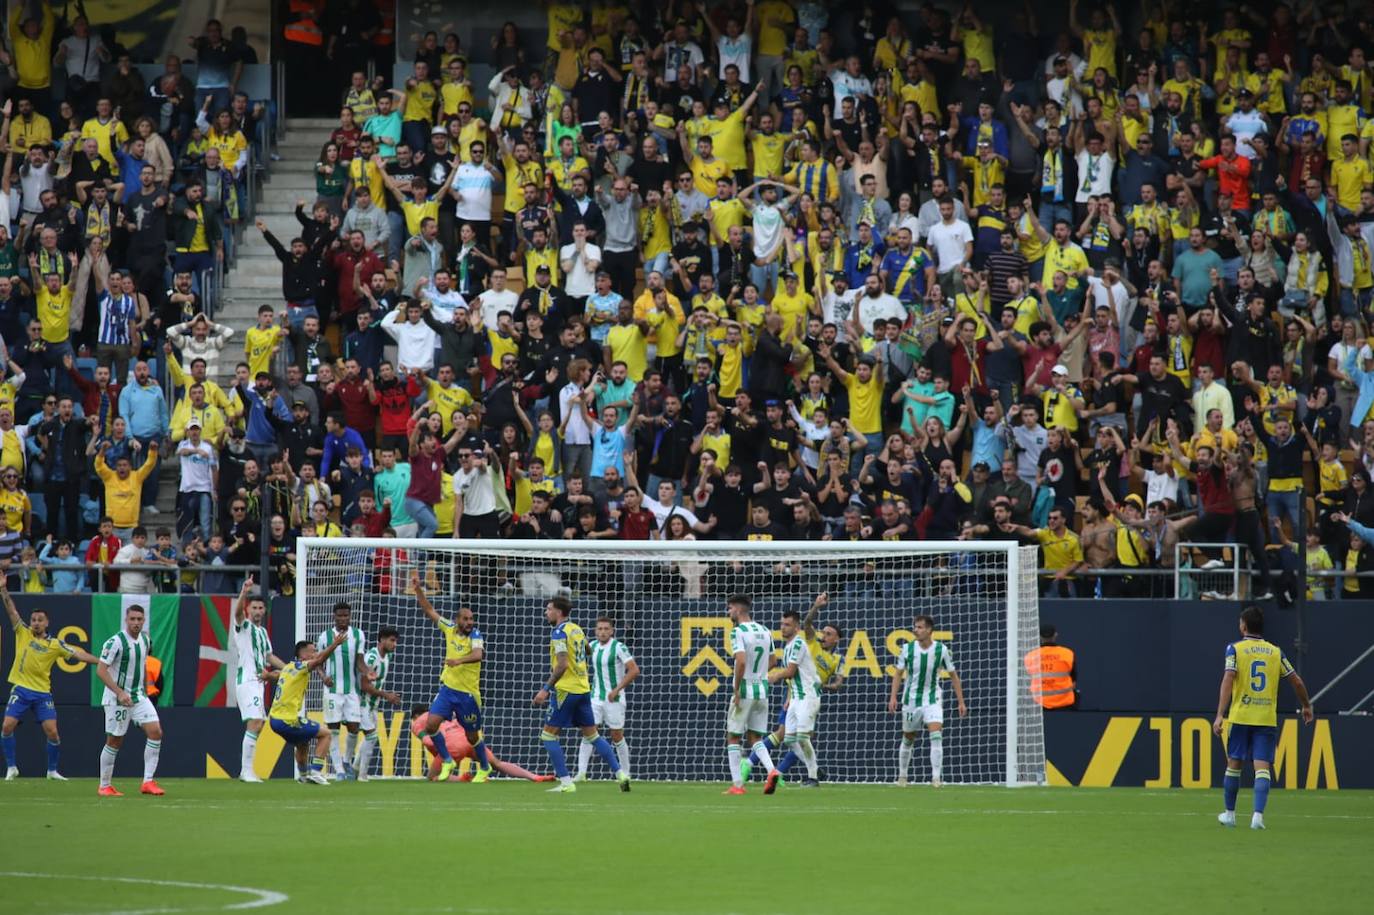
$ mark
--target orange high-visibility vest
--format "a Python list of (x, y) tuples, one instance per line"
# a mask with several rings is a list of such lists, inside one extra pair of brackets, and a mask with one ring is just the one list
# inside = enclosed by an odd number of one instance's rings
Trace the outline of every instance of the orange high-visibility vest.
[(159, 684), (162, 668), (162, 661), (150, 654), (145, 661), (145, 690), (147, 697), (151, 700), (155, 699), (161, 693)]
[(289, 9), (290, 21), (285, 25), (283, 33), (285, 41), (313, 46), (323, 46), (325, 37), (318, 24), (322, 5), (316, 0), (290, 0)]
[(1072, 649), (1055, 645), (1037, 647), (1026, 654), (1024, 664), (1031, 678), (1030, 689), (1032, 696), (1038, 704), (1047, 709), (1068, 707), (1074, 705), (1076, 700), (1073, 681), (1070, 675), (1074, 664), (1074, 653)]
[(396, 19), (396, 7), (395, 0), (373, 0), (375, 8), (380, 16), (382, 23), (381, 27), (373, 37), (371, 42), (374, 46), (385, 47), (394, 44), (394, 31)]

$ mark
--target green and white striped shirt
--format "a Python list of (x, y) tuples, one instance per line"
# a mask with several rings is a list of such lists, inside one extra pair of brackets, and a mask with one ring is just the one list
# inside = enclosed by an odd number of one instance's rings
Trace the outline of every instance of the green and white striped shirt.
[[(351, 695), (361, 695), (361, 687), (358, 681), (357, 661), (366, 651), (366, 635), (359, 627), (350, 626), (348, 630), (348, 638), (325, 662), (323, 671), (324, 675), (332, 679), (334, 684), (332, 688), (326, 687), (326, 691), (334, 695), (344, 696)], [(322, 651), (332, 643), (337, 633), (335, 627), (331, 626), (320, 634), (316, 641), (317, 648)]]
[[(128, 692), (131, 698), (136, 701), (146, 696), (146, 660), (150, 652), (150, 642), (145, 631), (136, 638), (132, 637), (123, 629), (105, 641), (99, 658), (106, 664), (118, 686)], [(103, 691), (102, 704), (113, 704), (117, 702), (117, 695), (107, 686)]]
[[(596, 700), (606, 700), (610, 691), (622, 681), (626, 674), (626, 662), (633, 661), (633, 656), (627, 647), (617, 639), (613, 638), (604, 644), (597, 640), (591, 644), (591, 652), (592, 698)], [(615, 701), (624, 702), (623, 692)]]
[(907, 673), (903, 689), (903, 706), (911, 708), (941, 702), (941, 691), (939, 683), (939, 673), (942, 669), (951, 673), (955, 670), (951, 651), (943, 642), (935, 641), (925, 650), (913, 639), (903, 647), (897, 667)]
[(821, 681), (816, 669), (813, 657), (802, 633), (798, 632), (788, 643), (784, 649), (783, 666), (796, 663), (798, 672), (789, 680), (789, 691), (792, 699), (803, 699), (809, 696), (820, 697)]
[(743, 682), (740, 688), (740, 699), (766, 699), (768, 695), (767, 672), (770, 658), (775, 647), (771, 631), (757, 622), (749, 621), (735, 625), (730, 635), (730, 651), (732, 656), (745, 654), (745, 666)]
[(242, 622), (235, 622), (232, 636), (236, 654), (236, 663), (235, 684), (252, 684), (261, 682), (261, 673), (268, 665), (268, 656), (272, 651), (269, 634), (266, 628), (255, 624), (246, 617)]
[[(378, 647), (374, 646), (364, 654), (364, 664), (375, 673), (376, 677), (372, 685), (379, 690), (385, 690), (392, 658), (391, 654), (383, 655)], [(364, 694), (362, 701), (362, 707), (374, 710), (380, 708), (383, 701), (380, 697), (372, 694)]]

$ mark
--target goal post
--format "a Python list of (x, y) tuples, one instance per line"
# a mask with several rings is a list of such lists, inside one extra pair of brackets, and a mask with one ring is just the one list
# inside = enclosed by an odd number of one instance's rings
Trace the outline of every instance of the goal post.
[[(1035, 549), (1008, 542), (630, 542), (615, 540), (408, 540), (386, 538), (302, 539), (297, 542), (296, 637), (314, 640), (333, 623), (333, 606), (344, 600), (372, 646), (379, 626), (392, 626), (402, 634), (386, 686), (404, 699), (379, 715), (383, 749), (373, 757), (373, 775), (420, 775), (425, 762), (421, 747), (408, 736), (411, 705), (430, 703), (442, 668), (444, 640), (407, 591), (411, 571), (418, 571), (439, 614), (451, 620), (461, 606), (471, 607), (487, 645), (481, 680), (485, 738), (501, 758), (540, 772), (548, 767), (538, 736), (543, 712), (530, 704), (550, 666), (545, 601), (558, 594), (573, 600), (573, 618), (593, 641), (597, 617), (607, 616), (639, 664), (641, 675), (626, 691), (626, 735), (636, 780), (725, 780), (727, 776), (724, 730), (732, 669), (726, 597), (737, 592), (753, 599), (755, 619), (776, 631), (784, 609), (805, 612), (818, 592), (830, 594), (817, 626), (836, 626), (845, 678), (841, 689), (824, 692), (814, 742), (827, 779), (842, 782), (886, 782), (894, 779), (901, 720), (886, 711), (891, 674), (917, 614), (928, 614), (953, 657), (970, 712), (960, 719), (949, 683), (944, 683), (944, 782), (1025, 785), (1046, 781), (1042, 712), (1031, 696), (1023, 658), (1040, 643)], [(319, 709), (322, 688), (317, 678), (310, 687), (307, 708)], [(771, 693), (770, 714), (777, 719), (785, 692), (778, 687)], [(925, 752), (917, 751), (911, 777), (924, 780)], [(594, 760), (591, 777), (606, 777), (604, 765)], [(579, 737), (565, 733), (570, 751)]]

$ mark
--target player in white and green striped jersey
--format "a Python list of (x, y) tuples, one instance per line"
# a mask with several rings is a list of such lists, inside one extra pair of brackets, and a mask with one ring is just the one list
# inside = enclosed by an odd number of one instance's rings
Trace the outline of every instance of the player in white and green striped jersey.
[(952, 653), (946, 643), (933, 641), (935, 622), (930, 615), (915, 616), (913, 630), (915, 638), (906, 644), (901, 651), (893, 678), (888, 705), (889, 713), (896, 714), (900, 707), (902, 718), (902, 736), (899, 752), (898, 786), (908, 785), (907, 776), (919, 728), (924, 724), (929, 733), (930, 744), (931, 784), (935, 787), (942, 785), (943, 734), (942, 692), (939, 679), (942, 670), (948, 674), (955, 693), (960, 717), (966, 716), (967, 710), (960, 678), (954, 666)]
[(146, 664), (151, 648), (149, 637), (143, 630), (146, 618), (145, 608), (131, 603), (126, 607), (123, 627), (105, 642), (100, 653), (96, 676), (106, 685), (101, 699), (105, 714), (106, 739), (99, 761), (100, 782), (97, 794), (103, 797), (123, 796), (112, 784), (114, 764), (131, 720), (145, 732), (144, 772), (140, 793), (159, 796), (165, 793), (154, 779), (159, 758), (162, 733), (156, 709), (146, 693)]
[[(614, 637), (615, 629), (613, 621), (604, 615), (597, 619), (595, 629), (596, 641), (589, 645), (589, 670), (593, 712), (595, 724), (608, 729), (622, 771), (629, 773), (630, 763), (629, 748), (624, 736), (626, 711), (625, 688), (640, 675), (640, 668), (626, 645)], [(584, 738), (579, 749), (578, 766), (574, 781), (585, 781), (593, 750), (593, 743)]]
[(780, 630), (785, 643), (781, 664), (767, 675), (771, 682), (786, 682), (788, 692), (788, 702), (784, 726), (784, 746), (787, 751), (776, 770), (770, 772), (765, 784), (764, 794), (773, 794), (781, 777), (799, 757), (806, 767), (807, 775), (802, 787), (818, 787), (818, 762), (811, 738), (820, 709), (821, 679), (807, 641), (807, 628), (814, 635), (813, 625), (817, 614), (828, 602), (828, 592), (821, 592), (814, 600), (804, 624), (799, 613), (789, 609), (782, 614)]
[(376, 746), (377, 715), (383, 701), (397, 706), (401, 700), (399, 694), (388, 689), (390, 669), (399, 638), (398, 629), (384, 625), (378, 631), (376, 644), (365, 652), (363, 659), (367, 672), (361, 682), (364, 695), (361, 701), (360, 720), (361, 733), (355, 766), (357, 781), (367, 781), (369, 777), (370, 761)]
[(273, 653), (268, 631), (262, 624), (266, 611), (265, 598), (259, 593), (250, 595), (254, 587), (254, 577), (247, 575), (233, 609), (231, 643), (234, 649), (234, 686), (236, 701), (246, 728), (241, 747), (240, 780), (247, 783), (260, 783), (264, 780), (254, 772), (254, 761), (258, 739), (267, 718), (265, 700), (267, 685), (262, 675), (265, 670), (281, 670), (286, 664)]
[(759, 741), (769, 728), (768, 701), (768, 672), (773, 663), (774, 640), (771, 631), (752, 620), (752, 600), (745, 595), (735, 594), (727, 599), (728, 612), (733, 625), (728, 638), (728, 644), (733, 660), (733, 676), (730, 705), (727, 717), (727, 752), (732, 785), (725, 793), (736, 795), (744, 794), (741, 743), (746, 748), (756, 748), (761, 762), (771, 772), (773, 765), (770, 752)]
[(331, 761), (336, 779), (345, 779), (353, 776), (350, 737), (358, 734), (361, 715), (362, 680), (366, 673), (363, 657), (366, 650), (366, 636), (361, 628), (351, 625), (351, 605), (340, 600), (334, 607), (334, 625), (321, 633), (315, 643), (320, 652), (331, 643), (339, 633), (347, 633), (347, 639), (326, 662), (323, 669), (326, 692), (324, 696), (324, 720), (328, 729), (343, 724), (337, 739), (330, 742)]

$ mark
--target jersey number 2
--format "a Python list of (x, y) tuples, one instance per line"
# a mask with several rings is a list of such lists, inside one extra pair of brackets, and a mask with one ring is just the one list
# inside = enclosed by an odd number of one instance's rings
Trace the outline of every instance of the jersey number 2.
[(1257, 693), (1264, 691), (1267, 681), (1267, 676), (1264, 667), (1265, 661), (1258, 659), (1252, 662), (1250, 670), (1250, 690)]

